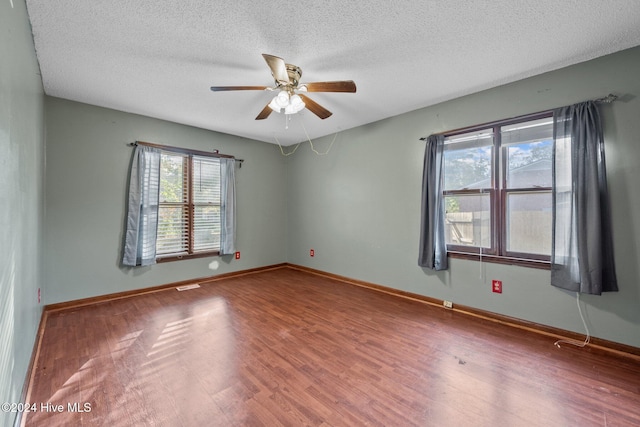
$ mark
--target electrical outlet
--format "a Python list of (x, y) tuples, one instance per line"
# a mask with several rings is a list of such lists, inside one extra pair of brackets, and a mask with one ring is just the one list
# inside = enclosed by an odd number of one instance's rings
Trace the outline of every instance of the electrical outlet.
[(502, 293), (502, 281), (498, 280), (492, 280), (492, 291), (495, 293)]
[(444, 300), (443, 302), (443, 306), (446, 308), (451, 309), (453, 308), (453, 303), (450, 301)]
[(310, 257), (314, 257), (315, 256), (315, 252), (314, 249), (310, 249), (310, 252), (309, 253)]
[(241, 256), (239, 251), (238, 251), (236, 252), (235, 253), (235, 259), (238, 260), (239, 260)]

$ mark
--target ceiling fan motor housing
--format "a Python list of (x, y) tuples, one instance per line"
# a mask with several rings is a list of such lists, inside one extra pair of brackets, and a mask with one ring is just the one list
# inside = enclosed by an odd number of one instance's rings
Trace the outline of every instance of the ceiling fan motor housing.
[(287, 73), (290, 81), (289, 85), (286, 85), (293, 89), (297, 88), (299, 82), (302, 75), (302, 71), (301, 68), (295, 65), (289, 64), (285, 64)]

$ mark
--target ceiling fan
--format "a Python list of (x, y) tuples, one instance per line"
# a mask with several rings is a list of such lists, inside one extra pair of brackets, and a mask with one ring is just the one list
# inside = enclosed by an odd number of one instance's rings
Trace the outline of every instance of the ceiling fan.
[(256, 120), (266, 119), (274, 111), (279, 113), (292, 114), (299, 112), (305, 107), (321, 119), (325, 119), (331, 116), (331, 112), (302, 93), (296, 92), (341, 92), (356, 93), (356, 84), (352, 80), (342, 81), (334, 81), (299, 84), (302, 71), (300, 67), (285, 62), (282, 58), (266, 54), (262, 54), (270, 69), (275, 80), (275, 87), (263, 86), (212, 86), (211, 90), (215, 92), (222, 91), (247, 90), (257, 90), (278, 91), (277, 95), (271, 100), (257, 116)]

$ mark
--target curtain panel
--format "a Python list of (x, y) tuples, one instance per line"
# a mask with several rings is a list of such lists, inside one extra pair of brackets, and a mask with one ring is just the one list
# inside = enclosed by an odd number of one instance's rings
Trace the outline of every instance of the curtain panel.
[(434, 270), (446, 270), (448, 266), (445, 238), (444, 217), (443, 179), (444, 135), (432, 135), (427, 138), (425, 151), (422, 188), (421, 221), (419, 256), (418, 264), (422, 267)]
[(235, 159), (227, 158), (220, 158), (221, 166), (221, 230), (220, 255), (231, 254), (235, 253), (236, 249), (236, 203), (235, 180)]
[(158, 217), (160, 171), (160, 150), (150, 146), (137, 145), (134, 150), (130, 174), (125, 242), (122, 265), (129, 266), (143, 266), (156, 263), (156, 242)]
[[(131, 166), (129, 186), (125, 240), (122, 264), (126, 266), (142, 266), (154, 264), (156, 260), (156, 246), (158, 222), (160, 179), (161, 149), (145, 145), (137, 145), (134, 150)], [(233, 254), (236, 250), (236, 222), (235, 159), (221, 157), (220, 162), (220, 181), (221, 203), (220, 224), (221, 228), (220, 245), (220, 255)]]
[(551, 284), (562, 289), (583, 293), (599, 295), (603, 292), (618, 290), (614, 262), (611, 222), (605, 164), (603, 132), (597, 104), (592, 101), (561, 108), (554, 111), (553, 206), (553, 233), (551, 263)]

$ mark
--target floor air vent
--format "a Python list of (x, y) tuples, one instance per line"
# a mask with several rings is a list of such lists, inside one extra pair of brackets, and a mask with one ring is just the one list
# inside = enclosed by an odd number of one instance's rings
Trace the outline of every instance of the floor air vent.
[(177, 287), (175, 288), (179, 291), (183, 291), (197, 288), (201, 288), (199, 284), (189, 284), (191, 285), (186, 285)]

